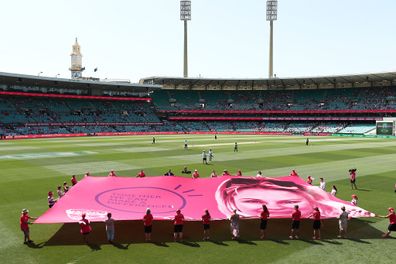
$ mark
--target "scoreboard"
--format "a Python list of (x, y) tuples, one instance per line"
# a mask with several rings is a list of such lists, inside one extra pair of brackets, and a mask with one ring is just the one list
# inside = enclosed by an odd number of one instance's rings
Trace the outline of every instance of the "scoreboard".
[(394, 135), (394, 122), (392, 121), (377, 121), (376, 124), (376, 134), (379, 135)]

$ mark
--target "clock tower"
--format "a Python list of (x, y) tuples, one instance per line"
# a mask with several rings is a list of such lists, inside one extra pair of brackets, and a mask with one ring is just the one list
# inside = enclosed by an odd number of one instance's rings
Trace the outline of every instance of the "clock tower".
[(71, 78), (73, 79), (77, 79), (82, 78), (82, 73), (85, 69), (85, 67), (82, 67), (82, 55), (80, 51), (80, 46), (78, 43), (77, 38), (75, 39), (75, 43), (72, 47), (71, 60), (71, 66), (69, 69), (71, 72)]

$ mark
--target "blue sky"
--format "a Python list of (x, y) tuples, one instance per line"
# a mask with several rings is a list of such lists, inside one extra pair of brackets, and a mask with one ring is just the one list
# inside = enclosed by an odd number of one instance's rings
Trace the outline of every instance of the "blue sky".
[[(71, 46), (78, 36), (83, 55), (83, 63), (86, 68), (84, 75), (105, 78), (129, 79), (134, 82), (143, 77), (156, 76), (182, 76), (183, 48), (183, 24), (179, 19), (179, 0), (108, 0), (15, 0), (2, 2), (0, 20), (2, 27), (0, 43), (0, 71), (37, 75), (41, 70), (45, 76), (71, 77), (69, 73)], [(279, 77), (310, 76), (396, 71), (396, 0), (278, 0), (278, 21), (274, 22), (275, 32), (274, 72)], [(192, 19), (189, 23), (189, 77), (254, 78), (266, 78), (268, 74), (268, 58), (269, 26), (265, 18), (266, 0), (192, 0)], [(93, 73), (95, 66), (100, 70)]]

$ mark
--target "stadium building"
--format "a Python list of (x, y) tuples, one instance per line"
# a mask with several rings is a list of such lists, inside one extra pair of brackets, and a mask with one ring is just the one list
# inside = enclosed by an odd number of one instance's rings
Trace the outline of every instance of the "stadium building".
[(113, 82), (85, 79), (66, 79), (4, 73), (0, 73), (0, 133), (3, 138), (103, 135), (153, 133), (232, 133), (321, 135), (344, 134), (376, 135), (376, 122), (391, 129), (379, 129), (381, 134), (394, 134), (392, 117), (396, 116), (396, 73), (386, 73), (305, 78), (237, 79), (213, 79), (154, 77), (142, 79), (139, 84)]

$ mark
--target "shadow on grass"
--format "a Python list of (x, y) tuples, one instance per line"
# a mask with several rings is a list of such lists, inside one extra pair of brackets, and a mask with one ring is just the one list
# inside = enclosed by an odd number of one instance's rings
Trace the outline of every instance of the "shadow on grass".
[[(304, 219), (301, 224), (300, 233), (300, 237), (304, 242), (316, 245), (324, 245), (321, 243), (327, 243), (337, 245), (343, 245), (337, 238), (338, 232), (338, 219), (329, 219), (323, 220), (325, 224), (321, 230), (322, 238), (327, 240), (318, 241), (312, 240), (312, 220), (308, 220)], [(129, 244), (134, 243), (146, 243), (143, 231), (140, 233), (136, 231), (142, 229), (142, 225), (141, 221), (120, 221), (115, 223), (116, 237), (114, 246), (123, 249), (128, 249)], [(375, 228), (372, 224), (376, 222), (373, 218), (367, 218), (365, 219), (354, 219), (348, 222), (348, 236), (350, 240), (359, 243), (371, 243), (363, 240), (372, 239), (381, 239), (383, 232)], [(44, 246), (71, 245), (84, 245), (86, 244), (79, 232), (79, 225), (76, 223), (69, 223), (63, 225), (45, 244), (31, 245), (32, 248), (40, 248)], [(288, 238), (290, 230), (290, 219), (270, 219), (268, 223), (267, 236), (268, 240), (278, 244), (287, 245), (291, 244)], [(169, 247), (166, 243), (173, 242), (173, 225), (172, 221), (155, 221), (153, 225), (153, 237), (155, 241), (151, 244), (162, 247)], [(243, 239), (238, 239), (239, 244), (257, 245), (256, 242), (259, 241), (259, 220), (255, 219), (246, 219), (241, 221), (241, 235)], [(223, 220), (215, 221), (211, 224), (211, 243), (221, 246), (228, 246), (227, 242), (230, 241), (229, 221)], [(185, 225), (184, 230), (184, 236), (186, 240), (183, 244), (192, 247), (198, 248), (202, 237), (202, 225), (201, 221), (193, 222), (188, 221)], [(104, 223), (92, 223), (93, 231), (88, 237), (88, 241), (101, 245), (108, 244), (106, 236)], [(98, 250), (97, 247), (92, 250)]]
[(230, 246), (222, 241), (218, 241), (210, 239), (211, 240), (206, 240), (213, 243), (214, 244), (224, 246)]
[(309, 244), (316, 245), (323, 245), (321, 246), (325, 245), (319, 241), (321, 240), (310, 240), (302, 238), (299, 239), (299, 240)]
[(237, 242), (241, 244), (245, 244), (257, 246), (257, 244), (255, 242), (243, 239), (240, 239), (240, 238), (236, 240)]
[(190, 241), (184, 240), (182, 241), (180, 241), (176, 242), (187, 246), (194, 247), (200, 247), (200, 245), (198, 243)]
[(40, 249), (44, 247), (45, 243), (46, 242), (42, 242), (38, 244), (37, 244), (33, 242), (25, 244), (30, 248), (36, 249)]
[(278, 244), (287, 245), (289, 245), (289, 242), (283, 240), (277, 239), (267, 239), (270, 241), (274, 242)]
[(151, 242), (152, 244), (160, 247), (170, 247), (164, 242)]
[(96, 244), (91, 242), (87, 242), (86, 245), (93, 251), (97, 251), (101, 250), (101, 248), (99, 244)]
[(358, 238), (353, 238), (349, 237), (345, 239), (355, 242), (366, 244), (372, 244), (368, 241), (362, 240)]
[(117, 242), (113, 241), (111, 244), (115, 247), (119, 249), (126, 250), (128, 249), (130, 244), (125, 245), (125, 246)]

